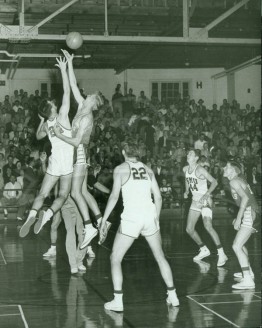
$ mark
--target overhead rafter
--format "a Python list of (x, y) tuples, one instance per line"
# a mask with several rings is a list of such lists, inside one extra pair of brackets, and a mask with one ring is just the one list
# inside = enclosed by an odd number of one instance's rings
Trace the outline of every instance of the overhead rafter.
[(203, 28), (199, 30), (196, 36), (200, 36), (205, 35), (214, 27), (224, 20), (250, 1), (251, 0), (243, 0), (236, 4), (232, 7), (217, 18)]
[(215, 80), (225, 76), (230, 73), (232, 73), (245, 68), (261, 62), (261, 56), (256, 56), (256, 57), (249, 60), (231, 68), (224, 71), (216, 74), (210, 77), (213, 78)]

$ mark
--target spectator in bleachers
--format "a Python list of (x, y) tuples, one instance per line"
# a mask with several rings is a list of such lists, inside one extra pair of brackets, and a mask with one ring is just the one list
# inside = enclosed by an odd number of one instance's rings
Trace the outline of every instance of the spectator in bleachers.
[(112, 97), (112, 104), (114, 113), (118, 112), (121, 117), (123, 117), (123, 108), (122, 103), (123, 99), (123, 95), (121, 91), (120, 87), (116, 87), (115, 90), (115, 92)]
[(5, 207), (12, 206), (19, 206), (19, 200), (22, 195), (22, 188), (20, 184), (16, 181), (16, 176), (13, 174), (11, 174), (9, 182), (5, 184), (3, 194), (3, 196), (1, 200), (1, 204), (4, 208), (4, 212), (5, 218), (7, 218), (8, 212), (7, 208)]
[(195, 149), (199, 149), (201, 151), (203, 148), (205, 141), (206, 143), (205, 136), (203, 133), (201, 133), (198, 140), (195, 141), (194, 146)]
[(247, 169), (247, 181), (250, 186), (256, 197), (260, 197), (261, 195), (261, 174), (257, 171), (257, 167), (253, 165), (248, 171)]
[(7, 159), (7, 163), (3, 166), (3, 176), (5, 184), (10, 181), (9, 180), (11, 175), (10, 174), (10, 170), (12, 174), (13, 173), (16, 167), (15, 166), (13, 162), (13, 156), (9, 155)]

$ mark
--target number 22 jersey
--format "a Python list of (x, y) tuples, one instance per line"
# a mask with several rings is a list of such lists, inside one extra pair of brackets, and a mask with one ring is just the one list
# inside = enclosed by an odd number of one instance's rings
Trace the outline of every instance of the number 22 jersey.
[(134, 219), (145, 216), (151, 215), (156, 216), (156, 208), (153, 202), (151, 194), (152, 181), (150, 176), (143, 163), (141, 162), (134, 162), (126, 161), (130, 168), (130, 174), (128, 179), (122, 186), (122, 196), (123, 200), (124, 210), (121, 216), (122, 219), (128, 219), (132, 218)]

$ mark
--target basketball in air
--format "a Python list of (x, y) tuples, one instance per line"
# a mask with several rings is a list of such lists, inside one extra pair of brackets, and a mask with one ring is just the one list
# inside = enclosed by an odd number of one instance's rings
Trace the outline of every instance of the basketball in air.
[(67, 35), (66, 39), (66, 43), (69, 48), (74, 50), (79, 48), (81, 47), (83, 43), (83, 39), (81, 34), (78, 32), (71, 32)]

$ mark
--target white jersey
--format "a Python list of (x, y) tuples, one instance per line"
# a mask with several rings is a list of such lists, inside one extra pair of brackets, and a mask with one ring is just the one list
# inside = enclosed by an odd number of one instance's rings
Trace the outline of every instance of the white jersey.
[(198, 166), (198, 163), (193, 170), (194, 171), (190, 172), (189, 166), (187, 167), (185, 177), (186, 175), (186, 180), (192, 193), (192, 199), (196, 201), (200, 201), (198, 200), (206, 193), (208, 189), (207, 184), (207, 179), (205, 178), (200, 178), (196, 176), (196, 170)]
[(47, 120), (48, 133), (48, 137), (50, 141), (52, 146), (51, 155), (49, 158), (48, 167), (46, 172), (51, 175), (57, 176), (66, 175), (72, 173), (73, 169), (73, 162), (74, 148), (73, 146), (58, 138), (55, 134), (53, 129), (56, 124), (58, 124), (60, 128), (63, 135), (67, 137), (72, 138), (72, 134), (71, 129), (67, 129), (62, 126), (57, 121), (57, 117), (51, 121)]
[(142, 162), (134, 162), (126, 161), (130, 168), (130, 174), (128, 180), (122, 186), (122, 196), (123, 200), (124, 210), (121, 216), (122, 219), (129, 219), (134, 218), (134, 219), (138, 218), (142, 216), (149, 215), (156, 212), (156, 208), (153, 202), (151, 194), (152, 181), (150, 176)]

